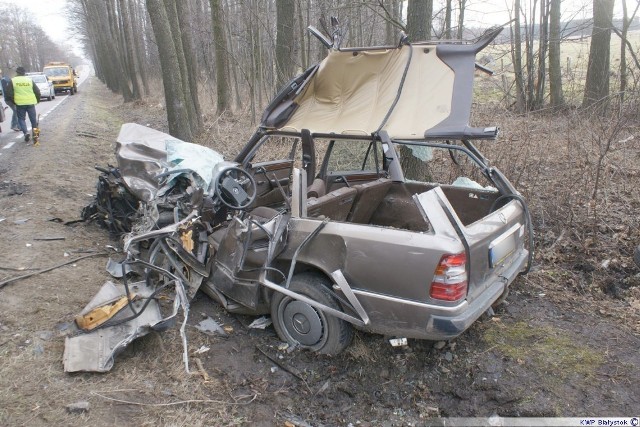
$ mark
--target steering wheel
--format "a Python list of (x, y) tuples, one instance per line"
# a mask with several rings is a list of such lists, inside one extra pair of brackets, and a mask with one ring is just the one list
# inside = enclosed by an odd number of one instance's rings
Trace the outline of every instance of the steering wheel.
[(254, 179), (248, 172), (241, 168), (237, 167), (231, 167), (224, 170), (215, 181), (215, 185), (214, 190), (217, 197), (223, 204), (232, 209), (244, 209), (251, 205), (255, 199), (257, 190), (256, 184)]

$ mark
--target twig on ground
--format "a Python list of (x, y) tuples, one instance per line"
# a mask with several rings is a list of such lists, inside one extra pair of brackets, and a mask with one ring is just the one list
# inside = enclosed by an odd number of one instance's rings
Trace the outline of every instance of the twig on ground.
[(37, 270), (34, 268), (25, 268), (27, 267), (22, 268), (18, 268), (10, 267), (0, 266), (0, 270), (19, 271), (26, 271)]
[(163, 407), (181, 405), (195, 403), (209, 403), (227, 405), (233, 406), (236, 405), (247, 405), (253, 402), (257, 398), (258, 394), (254, 394), (249, 401), (245, 402), (232, 402), (216, 400), (204, 399), (197, 399), (163, 403), (149, 403), (129, 401), (120, 399), (113, 398), (96, 392), (91, 392), (91, 394), (102, 398), (111, 401), (119, 403), (138, 406), (142, 406)]
[(98, 136), (97, 134), (85, 131), (76, 131), (76, 134), (80, 136), (83, 136), (93, 138), (97, 138)]
[(300, 380), (304, 382), (305, 381), (303, 377), (297, 372), (295, 372), (295, 368), (289, 367), (275, 358), (269, 355), (263, 350), (257, 346), (256, 345), (256, 349), (275, 364), (284, 370)]
[(85, 255), (57, 265), (20, 276), (5, 280), (0, 283), (0, 289), (9, 284), (17, 281), (50, 271), (76, 262), (90, 257), (101, 256), (108, 256), (108, 253), (95, 253), (93, 254)]
[(306, 386), (309, 391), (311, 390), (305, 379), (297, 372), (297, 369), (288, 366), (268, 354), (263, 350), (260, 347), (256, 346), (256, 349), (260, 352), (271, 361), (279, 367), (285, 371), (289, 373), (298, 379)]
[(198, 358), (197, 357), (193, 359), (195, 360), (195, 361), (200, 374), (202, 375), (204, 381), (206, 382), (210, 381), (210, 378), (208, 374), (204, 368), (202, 361)]

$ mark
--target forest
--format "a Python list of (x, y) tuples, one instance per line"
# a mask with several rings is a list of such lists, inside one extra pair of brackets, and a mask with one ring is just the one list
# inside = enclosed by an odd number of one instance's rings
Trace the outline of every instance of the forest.
[[(271, 0), (267, 1), (193, 0), (177, 2), (165, 0), (110, 0), (102, 2), (67, 0), (74, 37), (81, 41), (99, 79), (127, 102), (143, 99), (158, 91), (155, 85), (162, 81), (170, 132), (188, 141), (203, 130), (201, 98), (208, 93), (215, 106), (215, 116), (247, 113), (254, 118), (283, 84), (324, 57), (327, 49), (306, 30), (310, 26), (317, 27), (330, 38), (335, 30), (330, 23), (331, 16), (338, 18), (342, 32), (341, 46), (396, 45), (404, 33), (410, 41), (465, 39), (472, 40), (487, 30), (465, 22), (465, 12), (479, 6), (468, 0), (361, 0), (356, 2), (339, 0)], [(594, 1), (591, 10), (584, 10), (581, 15), (562, 13), (563, 0), (515, 0), (507, 7), (510, 18), (491, 55), (481, 58), (492, 67), (500, 57), (501, 97), (508, 107), (519, 113), (569, 105), (587, 107), (599, 102), (609, 102), (613, 93), (622, 101), (628, 93), (636, 93), (639, 64), (633, 33), (638, 26), (638, 2), (621, 1), (622, 16), (614, 16), (614, 0)], [(4, 38), (0, 58), (1, 68), (10, 69), (20, 64), (31, 70), (39, 70), (49, 60), (81, 61), (67, 47), (51, 41), (20, 6), (5, 6), (0, 22)], [(570, 46), (586, 42), (590, 45), (588, 55), (571, 59)], [(591, 19), (581, 19), (586, 13)]]

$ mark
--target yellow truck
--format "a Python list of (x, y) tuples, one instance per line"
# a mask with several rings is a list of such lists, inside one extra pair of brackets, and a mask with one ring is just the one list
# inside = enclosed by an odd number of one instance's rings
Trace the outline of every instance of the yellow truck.
[(69, 64), (62, 62), (49, 62), (43, 69), (44, 73), (53, 84), (56, 93), (68, 90), (70, 95), (77, 93), (77, 74), (73, 68)]

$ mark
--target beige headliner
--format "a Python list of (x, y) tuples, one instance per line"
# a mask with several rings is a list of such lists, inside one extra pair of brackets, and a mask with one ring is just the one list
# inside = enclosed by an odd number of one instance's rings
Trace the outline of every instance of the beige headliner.
[(396, 98), (411, 49), (413, 50), (411, 61), (398, 102), (382, 130), (386, 130), (391, 138), (422, 139), (426, 130), (433, 127), (449, 116), (451, 109), (455, 72), (436, 56), (436, 46), (405, 46), (399, 49), (361, 51), (357, 52), (332, 50), (319, 67), (318, 71), (300, 95), (295, 100), (300, 106), (281, 130), (298, 132), (307, 128), (313, 133), (338, 133), (354, 135), (369, 135), (378, 130)]

